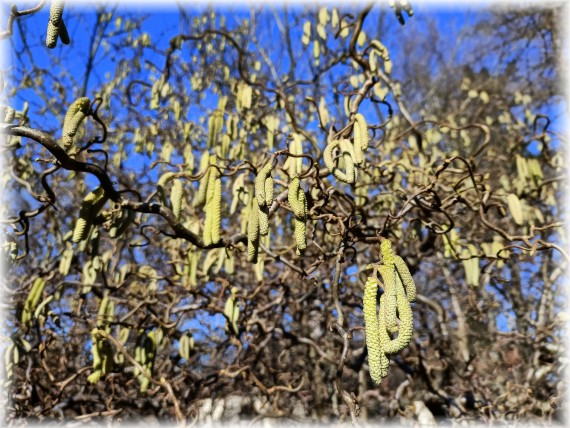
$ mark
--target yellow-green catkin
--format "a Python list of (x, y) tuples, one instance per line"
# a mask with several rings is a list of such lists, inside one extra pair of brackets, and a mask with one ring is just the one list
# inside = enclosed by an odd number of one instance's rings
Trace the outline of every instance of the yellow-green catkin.
[(267, 236), (269, 232), (269, 217), (268, 210), (266, 206), (259, 206), (258, 214), (259, 222), (259, 229), (261, 236)]
[(297, 254), (307, 248), (306, 239), (307, 205), (306, 197), (304, 191), (300, 186), (300, 180), (298, 176), (295, 176), (291, 181), (288, 192), (288, 201), (294, 214), (293, 222), (294, 234), (297, 246)]
[(369, 140), (367, 124), (365, 119), (362, 114), (359, 113), (355, 115), (354, 134), (355, 144), (356, 146), (356, 139), (358, 138), (360, 146), (362, 150), (367, 150), (369, 144)]
[(257, 200), (259, 206), (267, 206), (266, 191), (266, 180), (271, 173), (273, 166), (271, 160), (259, 171), (256, 177), (255, 182), (255, 196)]
[(336, 168), (333, 172), (337, 178), (350, 184), (354, 183), (356, 180), (355, 157), (354, 149), (352, 145), (349, 140), (345, 139), (340, 141), (340, 149), (341, 149), (346, 171), (344, 174)]
[(62, 18), (64, 5), (64, 1), (60, 0), (52, 0), (51, 5), (46, 37), (46, 46), (51, 49), (56, 48), (58, 36), (64, 44), (69, 44), (70, 42), (69, 36), (65, 25)]
[(382, 277), (384, 288), (384, 293), (383, 295), (385, 304), (383, 312), (385, 317), (385, 327), (389, 332), (393, 332), (397, 331), (397, 300), (395, 283), (396, 279), (393, 266), (384, 265), (378, 267), (378, 271)]
[(381, 241), (380, 250), (382, 258), (383, 264), (389, 266), (390, 266), (394, 265), (394, 255), (391, 242), (387, 239), (383, 238)]
[(335, 168), (332, 155), (333, 150), (339, 145), (339, 141), (337, 140), (333, 140), (335, 141), (329, 141), (323, 152), (323, 160), (325, 164), (325, 165), (329, 170), (332, 174), (332, 172)]
[[(394, 254), (391, 243), (388, 239), (382, 239), (381, 244), (382, 265), (372, 264), (368, 266), (376, 269), (382, 278), (384, 291), (380, 299), (380, 308), (376, 315), (376, 299), (379, 282), (376, 277), (370, 277), (366, 283), (363, 299), (363, 309), (365, 321), (365, 331), (369, 357), (370, 375), (374, 382), (378, 384), (383, 377), (387, 376), (389, 364), (387, 355), (399, 352), (409, 344), (413, 333), (413, 314), (410, 304), (416, 297), (416, 288), (408, 268), (402, 258)], [(396, 338), (392, 338), (393, 334), (397, 334)]]
[(172, 210), (176, 219), (179, 220), (181, 215), (183, 198), (183, 186), (181, 180), (174, 180), (173, 185), (171, 190), (171, 194), (170, 198), (171, 202)]
[[(397, 338), (391, 340), (386, 328), (386, 327), (381, 318), (379, 318), (381, 341), (383, 350), (388, 354), (393, 354), (398, 352), (405, 348), (410, 342), (413, 331), (413, 314), (411, 308), (410, 303), (404, 293), (402, 284), (397, 281), (397, 301), (398, 313), (400, 321)], [(382, 299), (386, 296), (383, 295), (380, 300), (380, 305), (385, 304)]]
[(67, 111), (64, 119), (63, 132), (63, 145), (66, 150), (69, 150), (73, 144), (73, 139), (76, 134), (80, 124), (85, 118), (89, 112), (90, 102), (89, 98), (85, 97), (80, 97), (74, 102), (70, 106)]
[(288, 194), (288, 201), (291, 208), (295, 216), (301, 218), (304, 216), (304, 208), (299, 199), (300, 180), (298, 175), (291, 180), (289, 187)]
[(87, 238), (93, 219), (106, 200), (103, 187), (99, 187), (87, 195), (81, 205), (78, 219), (74, 228), (72, 239), (73, 242), (78, 242)]
[(380, 356), (382, 353), (382, 349), (380, 345), (380, 336), (378, 326), (378, 318), (376, 314), (376, 296), (378, 292), (378, 281), (374, 278), (368, 278), (364, 287), (363, 306), (362, 312), (364, 313), (364, 330), (366, 334), (366, 347), (368, 351), (368, 364), (370, 367), (370, 376), (376, 385), (382, 381), (382, 377), (380, 367)]
[(257, 263), (258, 254), (259, 248), (259, 206), (256, 198), (252, 198), (252, 205), (250, 213), (251, 213), (250, 218), (248, 224), (248, 253), (247, 260), (252, 263)]
[(407, 296), (408, 301), (411, 302), (415, 301), (416, 295), (417, 294), (416, 289), (415, 283), (411, 274), (408, 268), (403, 259), (399, 256), (395, 256), (394, 259), (395, 268), (398, 275), (404, 286)]
[[(211, 161), (211, 156), (206, 150), (202, 155), (199, 166), (199, 170), (202, 174), (205, 170), (204, 176), (200, 180), (198, 192), (198, 196), (196, 200), (198, 205), (203, 205), (206, 201), (207, 191), (211, 172), (215, 168), (209, 168)], [(215, 155), (213, 159), (215, 165)]]
[(24, 306), (21, 317), (22, 324), (28, 327), (31, 323), (32, 317), (41, 299), (46, 285), (46, 281), (42, 278), (36, 278), (33, 284), (26, 300)]
[(270, 175), (266, 178), (264, 186), (265, 194), (265, 203), (267, 207), (271, 206), (273, 202), (274, 192), (274, 181), (273, 177)]
[[(259, 224), (260, 232), (261, 236), (267, 236), (269, 233), (269, 209), (273, 202), (274, 184), (274, 180), (270, 174), (272, 169), (269, 169), (269, 173), (265, 175), (265, 179), (263, 184), (264, 192), (264, 204), (259, 204)], [(259, 186), (261, 186), (261, 177), (259, 180)], [(271, 163), (267, 165), (271, 166)], [(257, 186), (257, 179), (256, 184)]]
[(306, 240), (306, 232), (307, 210), (307, 203), (304, 191), (300, 188), (298, 197), (300, 205), (303, 207), (303, 215), (300, 217), (295, 217), (294, 222), (294, 234), (296, 241), (298, 254), (306, 249), (307, 245)]
[[(287, 171), (290, 178), (292, 178), (302, 173), (303, 163), (303, 157), (289, 157), (285, 163), (284, 167)], [(293, 155), (303, 155), (303, 150), (301, 136), (296, 133), (291, 133), (292, 140), (289, 145), (289, 152)]]
[(365, 328), (366, 343), (368, 355), (370, 375), (375, 384), (380, 384), (384, 376), (382, 368), (382, 356), (386, 358), (381, 346), (380, 339), (380, 332), (378, 323), (376, 299), (377, 299), (378, 281), (370, 276), (365, 284), (363, 299), (363, 309)]
[(212, 205), (212, 211), (211, 234), (211, 238), (213, 243), (217, 243), (221, 238), (221, 212), (222, 190), (222, 185), (221, 178), (218, 176), (214, 182), (213, 198), (211, 203)]
[[(339, 180), (349, 184), (355, 183), (356, 173), (354, 162), (354, 150), (349, 140), (334, 140), (329, 142), (323, 153), (323, 160), (325, 165), (334, 176)], [(342, 171), (334, 165), (332, 154), (333, 150), (337, 147), (340, 147), (345, 165), (345, 172)]]
[(220, 173), (214, 167), (209, 175), (209, 181), (207, 185), (206, 197), (206, 201), (204, 209), (205, 213), (205, 219), (203, 233), (203, 241), (206, 246), (216, 243), (220, 240), (221, 220), (221, 209), (222, 187)]

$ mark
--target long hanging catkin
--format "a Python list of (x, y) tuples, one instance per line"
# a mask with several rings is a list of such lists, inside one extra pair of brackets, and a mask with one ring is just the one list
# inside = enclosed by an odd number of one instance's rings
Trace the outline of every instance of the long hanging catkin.
[(389, 361), (382, 348), (380, 340), (380, 331), (377, 314), (376, 304), (378, 285), (378, 280), (370, 276), (366, 283), (363, 298), (363, 309), (365, 328), (366, 342), (368, 354), (370, 375), (375, 384), (380, 384), (383, 377), (387, 376)]
[(181, 180), (174, 180), (173, 185), (171, 190), (170, 199), (173, 213), (174, 213), (176, 220), (179, 220), (181, 215), (183, 198), (183, 186)]
[(298, 176), (295, 176), (291, 181), (288, 192), (288, 201), (294, 214), (293, 222), (294, 230), (294, 236), (296, 241), (298, 254), (307, 247), (306, 240), (307, 205), (307, 202), (304, 190), (300, 186), (300, 180)]
[(247, 260), (252, 263), (257, 263), (258, 254), (259, 248), (259, 208), (257, 200), (254, 196), (252, 202), (251, 213), (248, 224), (248, 253)]
[(257, 201), (258, 209), (258, 217), (260, 234), (263, 236), (267, 236), (269, 232), (269, 208), (273, 202), (273, 193), (274, 181), (271, 175), (273, 167), (273, 161), (271, 160), (259, 171), (255, 179), (255, 197)]
[(80, 97), (70, 105), (67, 111), (64, 119), (63, 132), (63, 145), (66, 150), (68, 150), (72, 147), (74, 138), (82, 121), (85, 119), (89, 112), (90, 102), (89, 98), (85, 97)]
[[(377, 314), (376, 309), (377, 288), (380, 283), (376, 277), (369, 277), (366, 283), (363, 298), (363, 310), (371, 379), (378, 385), (388, 373), (389, 362), (387, 355), (399, 352), (409, 344), (413, 333), (413, 315), (410, 303), (415, 299), (416, 289), (411, 275), (403, 259), (393, 253), (390, 241), (382, 238), (381, 245), (381, 252), (383, 264), (370, 264), (367, 268), (373, 268), (382, 276), (384, 292), (380, 298), (380, 307)], [(393, 334), (397, 334), (396, 338), (392, 338)]]
[(75, 226), (72, 239), (73, 242), (78, 242), (86, 239), (89, 233), (93, 220), (106, 201), (105, 192), (103, 187), (99, 187), (87, 195), (81, 205), (78, 219)]
[(220, 240), (221, 226), (221, 206), (222, 190), (221, 177), (219, 172), (216, 168), (212, 168), (210, 174), (208, 175), (209, 179), (207, 186), (206, 201), (204, 209), (205, 213), (205, 220), (203, 234), (203, 241), (206, 246), (216, 243)]
[(46, 46), (51, 49), (56, 48), (58, 36), (64, 44), (69, 44), (70, 40), (68, 32), (62, 18), (64, 6), (64, 1), (60, 0), (52, 0), (51, 5), (46, 37)]

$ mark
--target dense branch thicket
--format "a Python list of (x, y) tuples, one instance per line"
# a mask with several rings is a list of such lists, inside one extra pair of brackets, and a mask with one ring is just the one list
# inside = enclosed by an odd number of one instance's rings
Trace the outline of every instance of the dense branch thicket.
[(407, 2), (394, 2), (393, 10), (366, 5), (352, 7), (223, 9), (182, 5), (163, 14), (156, 10), (143, 14), (113, 6), (90, 6), (80, 10), (61, 1), (41, 2), (26, 9), (13, 6), (0, 21), (0, 39), (12, 62), (2, 70), (1, 149), (4, 154), (2, 221), (3, 290), (6, 319), (3, 326), (5, 416), (8, 424), (28, 421), (194, 421), (283, 420), (307, 423), (349, 421), (357, 425), (374, 420), (530, 421), (536, 423), (560, 422), (564, 404), (564, 282), (567, 262), (561, 200), (566, 174), (560, 115), (567, 114), (559, 86), (561, 45), (556, 8), (482, 11), (445, 17), (412, 11)]

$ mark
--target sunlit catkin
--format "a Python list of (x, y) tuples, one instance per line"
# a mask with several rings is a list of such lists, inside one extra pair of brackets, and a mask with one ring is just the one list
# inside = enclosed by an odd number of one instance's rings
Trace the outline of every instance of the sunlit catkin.
[(298, 176), (295, 176), (291, 181), (288, 192), (288, 201), (294, 214), (293, 223), (294, 235), (297, 246), (297, 252), (299, 253), (306, 248), (306, 233), (307, 211), (307, 200), (304, 191), (300, 186), (300, 180)]
[(291, 208), (295, 216), (301, 218), (304, 214), (303, 206), (300, 201), (298, 195), (300, 187), (300, 178), (297, 176), (291, 180), (288, 191), (288, 201)]
[(210, 180), (210, 175), (213, 169), (209, 166), (213, 162), (215, 165), (216, 157), (211, 155), (207, 150), (202, 153), (200, 161), (199, 168), (199, 172), (204, 174), (200, 180), (199, 184), (198, 195), (195, 201), (194, 205), (200, 206), (206, 204), (206, 199), (208, 187)]
[(181, 215), (183, 198), (183, 186), (181, 180), (174, 180), (173, 185), (171, 191), (170, 199), (173, 213), (177, 221), (179, 220)]
[[(356, 174), (354, 163), (354, 152), (350, 141), (346, 140), (335, 140), (329, 142), (323, 153), (323, 160), (326, 166), (337, 179), (346, 183), (351, 184), (355, 182)], [(345, 165), (345, 173), (335, 166), (332, 155), (333, 151), (336, 147), (340, 147)]]
[(392, 247), (391, 241), (385, 238), (384, 237), (381, 241), (380, 248), (381, 255), (382, 257), (382, 261), (384, 265), (390, 266), (394, 265), (394, 255)]
[(212, 217), (211, 228), (211, 238), (213, 243), (217, 243), (221, 238), (221, 212), (222, 190), (222, 185), (221, 178), (218, 176), (213, 185), (214, 186), (211, 212)]
[(342, 152), (343, 157), (345, 166), (345, 172), (343, 175), (337, 168), (333, 172), (337, 178), (350, 184), (354, 183), (356, 179), (355, 158), (354, 148), (348, 139), (344, 139), (340, 141), (339, 146)]
[(255, 179), (255, 196), (257, 200), (259, 206), (265, 206), (267, 201), (266, 198), (266, 180), (271, 173), (273, 166), (271, 160), (259, 171)]
[(332, 172), (335, 168), (332, 154), (334, 149), (339, 145), (339, 140), (329, 141), (323, 152), (323, 160), (326, 166), (332, 174)]
[(366, 345), (368, 354), (370, 375), (375, 384), (380, 384), (383, 377), (387, 376), (387, 368), (389, 361), (381, 347), (380, 338), (380, 333), (377, 315), (377, 306), (376, 302), (377, 298), (378, 283), (377, 278), (369, 277), (365, 285), (363, 297), (363, 309), (365, 328)]
[(265, 194), (265, 203), (267, 207), (271, 206), (273, 202), (274, 192), (274, 181), (273, 177), (270, 175), (266, 178), (264, 186)]
[(251, 213), (248, 224), (248, 253), (247, 260), (252, 263), (257, 263), (258, 254), (259, 246), (259, 206), (257, 202), (256, 198), (252, 198), (252, 202)]
[(104, 204), (106, 199), (103, 187), (99, 187), (87, 195), (81, 205), (78, 219), (74, 228), (72, 240), (74, 242), (78, 242), (87, 238), (93, 219)]
[(384, 306), (383, 311), (385, 319), (385, 327), (389, 332), (393, 332), (397, 331), (397, 301), (395, 281), (396, 281), (395, 273), (393, 265), (391, 266), (388, 265), (378, 266), (378, 271), (382, 277), (384, 288), (384, 292), (383, 296), (384, 300)]
[(261, 207), (260, 205), (258, 212), (259, 224), (259, 229), (261, 236), (266, 236), (269, 232), (269, 223), (268, 210), (266, 206)]
[[(376, 299), (379, 282), (376, 277), (369, 277), (365, 287), (363, 298), (363, 307), (366, 337), (369, 356), (370, 373), (374, 383), (379, 383), (382, 377), (387, 376), (389, 365), (387, 355), (399, 352), (409, 344), (413, 333), (413, 315), (410, 302), (415, 296), (415, 287), (409, 270), (402, 259), (393, 253), (391, 243), (388, 239), (382, 238), (381, 245), (382, 264), (373, 263), (368, 265), (367, 269), (374, 268), (382, 278), (384, 291), (380, 298), (380, 307), (376, 316)], [(393, 334), (397, 334), (396, 338), (391, 338)]]
[(219, 171), (213, 167), (208, 177), (209, 177), (206, 193), (206, 202), (204, 207), (205, 217), (203, 233), (203, 239), (204, 245), (208, 246), (219, 241), (220, 237), (221, 205), (221, 181)]
[(67, 150), (71, 148), (73, 144), (73, 139), (76, 134), (81, 123), (89, 113), (90, 101), (88, 97), (80, 97), (74, 102), (70, 106), (67, 111), (64, 119), (63, 132), (63, 144), (65, 149)]
[[(388, 354), (393, 354), (399, 352), (409, 344), (413, 331), (413, 314), (411, 308), (410, 303), (404, 293), (403, 287), (400, 283), (396, 293), (397, 299), (398, 314), (400, 321), (397, 338), (391, 340), (383, 322), (381, 318), (379, 318), (381, 341), (384, 352)], [(384, 303), (383, 301), (384, 295), (380, 299), (380, 306)]]
[(64, 6), (64, 1), (58, 0), (52, 0), (51, 5), (46, 37), (46, 46), (51, 49), (56, 48), (58, 36), (64, 44), (69, 44), (70, 42), (69, 36), (65, 25), (62, 18)]
[(395, 256), (394, 259), (395, 268), (398, 275), (404, 286), (406, 293), (408, 301), (411, 302), (415, 301), (416, 295), (416, 288), (414, 280), (408, 268), (403, 259), (399, 256)]

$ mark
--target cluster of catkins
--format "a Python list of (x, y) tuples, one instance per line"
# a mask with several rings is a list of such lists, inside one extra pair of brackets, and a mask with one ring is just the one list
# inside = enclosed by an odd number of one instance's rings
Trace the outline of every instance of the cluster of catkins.
[[(414, 301), (416, 296), (416, 287), (412, 276), (403, 259), (393, 253), (391, 242), (387, 239), (382, 239), (381, 246), (382, 264), (372, 264), (367, 267), (374, 269), (375, 274), (369, 277), (366, 283), (363, 298), (363, 309), (365, 326), (366, 342), (368, 352), (370, 373), (372, 379), (377, 385), (388, 374), (389, 362), (387, 355), (399, 352), (409, 344), (413, 330), (413, 316), (410, 303)], [(378, 273), (382, 279), (383, 293), (380, 298), (380, 308), (377, 312), (377, 297), (378, 287), (381, 283), (377, 275)], [(396, 338), (392, 338), (393, 334), (397, 334)]]

